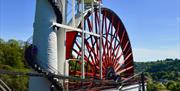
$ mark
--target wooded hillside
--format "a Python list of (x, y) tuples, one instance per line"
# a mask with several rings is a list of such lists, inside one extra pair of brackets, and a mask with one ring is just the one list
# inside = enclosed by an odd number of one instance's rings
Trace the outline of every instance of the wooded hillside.
[[(24, 62), (25, 62), (24, 57), (24, 44), (26, 44), (22, 41), (17, 41), (13, 39), (6, 41), (5, 41), (2, 39), (0, 39), (0, 69), (15, 71), (22, 72), (28, 72), (29, 70), (26, 66)], [(4, 81), (13, 91), (27, 91), (28, 82), (28, 78), (30, 77), (27, 76), (21, 76), (15, 75), (17, 76), (9, 75), (4, 75), (0, 74), (0, 79)]]
[[(156, 91), (165, 90), (176, 91), (180, 91), (180, 59), (167, 59), (163, 60), (159, 60), (151, 62), (135, 62), (134, 64), (136, 73), (140, 72), (144, 72), (146, 76), (148, 79), (148, 91)], [(25, 42), (11, 39), (12, 40), (5, 41), (2, 39), (0, 39), (0, 69), (23, 72), (28, 72), (31, 70), (25, 65), (24, 54), (25, 46)], [(27, 76), (20, 76), (4, 75), (0, 75), (0, 79), (1, 79), (10, 86), (13, 91), (27, 91), (28, 85), (28, 81), (29, 77)]]
[(140, 72), (144, 72), (147, 77), (149, 78), (148, 83), (149, 81), (149, 90), (147, 91), (152, 91), (165, 90), (176, 91), (180, 91), (180, 59), (166, 59), (164, 60), (159, 60), (151, 62), (135, 62), (135, 71), (136, 73)]

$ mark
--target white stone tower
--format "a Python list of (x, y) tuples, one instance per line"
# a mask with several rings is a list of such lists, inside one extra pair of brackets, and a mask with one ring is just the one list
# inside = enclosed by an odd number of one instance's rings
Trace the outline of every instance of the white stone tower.
[[(36, 0), (36, 7), (35, 18), (33, 26), (34, 27), (33, 38), (33, 43), (37, 48), (37, 58), (36, 60), (38, 64), (39, 65), (45, 70), (50, 72), (57, 73), (58, 68), (58, 64), (57, 41), (57, 30), (56, 30), (51, 27), (53, 22), (56, 22), (56, 15), (51, 4), (50, 4), (48, 0)], [(45, 78), (41, 77), (30, 77), (29, 86), (29, 91), (50, 91), (50, 87), (51, 83)]]

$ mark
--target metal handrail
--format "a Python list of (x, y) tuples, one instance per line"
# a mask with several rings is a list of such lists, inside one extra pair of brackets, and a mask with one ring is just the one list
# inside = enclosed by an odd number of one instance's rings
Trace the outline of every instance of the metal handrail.
[[(22, 75), (26, 76), (25, 75), (31, 76), (35, 76), (44, 77), (51, 76), (58, 79), (66, 79), (79, 81), (84, 82), (95, 82), (97, 84), (107, 83), (113, 85), (113, 86), (117, 86), (120, 85), (118, 89), (120, 90), (121, 89), (125, 86), (122, 86), (126, 84), (125, 83), (129, 81), (135, 77), (140, 76), (142, 73), (135, 74), (134, 76), (127, 78), (127, 79), (120, 82), (116, 82), (113, 80), (107, 80), (95, 79), (91, 80), (93, 79), (86, 79), (88, 78), (84, 79), (72, 76), (65, 76), (63, 75), (50, 73), (46, 74), (41, 73), (29, 72), (17, 72), (5, 70), (1, 70), (0, 68), (0, 74), (4, 74), (15, 75), (19, 75), (24, 76)], [(10, 91), (12, 90), (7, 90)], [(143, 84), (142, 85), (143, 87)]]
[[(117, 84), (117, 82), (111, 80), (107, 80), (93, 79), (94, 80), (90, 79), (84, 79), (72, 76), (66, 76), (58, 74), (58, 75), (51, 73), (48, 74), (53, 75), (54, 75), (55, 78), (61, 79), (65, 79), (76, 80), (84, 82), (106, 82), (114, 84)], [(45, 77), (46, 75), (42, 73), (28, 72), (18, 72), (6, 70), (1, 70), (0, 68), (0, 74), (4, 74), (15, 75), (19, 75), (24, 76), (22, 75), (26, 76), (26, 75), (30, 76), (34, 76)]]
[[(142, 91), (145, 91), (144, 85), (145, 87), (144, 79), (145, 81), (144, 77), (144, 73), (142, 72), (140, 72), (136, 74), (122, 81), (121, 80), (121, 85), (117, 88), (120, 90), (127, 84), (129, 83), (126, 83), (136, 77), (139, 77), (139, 82), (136, 83), (138, 83), (142, 86)], [(142, 84), (143, 85), (141, 85), (141, 84)]]
[[(8, 87), (8, 85), (0, 79), (0, 85), (1, 89), (3, 89), (5, 91), (13, 91), (9, 88), (11, 87)], [(2, 84), (2, 85), (1, 86), (1, 84)]]

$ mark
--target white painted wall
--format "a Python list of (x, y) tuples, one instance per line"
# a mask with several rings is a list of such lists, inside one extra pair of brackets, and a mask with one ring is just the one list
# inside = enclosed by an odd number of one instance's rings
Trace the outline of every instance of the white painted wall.
[[(53, 10), (53, 9), (48, 1), (49, 0), (36, 0), (36, 7), (35, 18), (34, 25), (33, 40), (33, 44), (36, 45), (38, 50), (37, 55), (37, 61), (41, 67), (42, 66), (45, 70), (52, 72), (54, 72), (55, 71), (49, 68), (53, 68), (52, 67), (57, 70), (57, 36), (56, 31), (54, 31), (50, 26), (53, 24), (51, 23), (56, 21), (56, 19), (55, 14)], [(47, 78), (37, 77), (30, 77), (29, 86), (29, 91), (50, 91), (49, 86), (50, 88), (50, 83), (45, 79)]]

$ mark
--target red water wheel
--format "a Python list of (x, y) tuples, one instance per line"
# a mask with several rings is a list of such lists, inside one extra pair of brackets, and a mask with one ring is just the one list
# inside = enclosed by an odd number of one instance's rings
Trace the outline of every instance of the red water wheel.
[[(102, 69), (103, 79), (106, 79), (107, 76), (113, 74), (108, 74), (109, 71), (116, 75), (127, 77), (133, 75), (134, 71), (133, 62), (133, 57), (132, 50), (129, 38), (126, 30), (122, 22), (118, 16), (112, 11), (111, 10), (103, 7), (100, 15), (98, 9), (95, 9), (93, 14), (91, 11), (86, 14), (84, 18), (84, 25), (85, 31), (93, 32), (94, 33), (99, 34), (101, 31), (102, 35)], [(88, 78), (99, 78), (100, 74), (100, 63), (99, 52), (100, 46), (98, 37), (86, 34), (85, 33), (84, 39), (85, 51), (84, 49), (85, 56), (84, 54), (85, 66), (85, 76)], [(82, 33), (78, 32), (69, 32), (67, 33), (66, 50), (66, 59), (78, 59), (70, 61), (70, 76), (74, 75), (75, 76), (81, 76), (81, 58), (82, 54), (81, 45), (81, 40)], [(78, 27), (78, 28), (82, 28), (80, 23)], [(102, 30), (99, 30), (99, 25), (100, 25), (102, 25), (100, 26)], [(100, 19), (102, 24), (98, 24), (100, 23)], [(91, 17), (93, 16), (94, 18)]]

